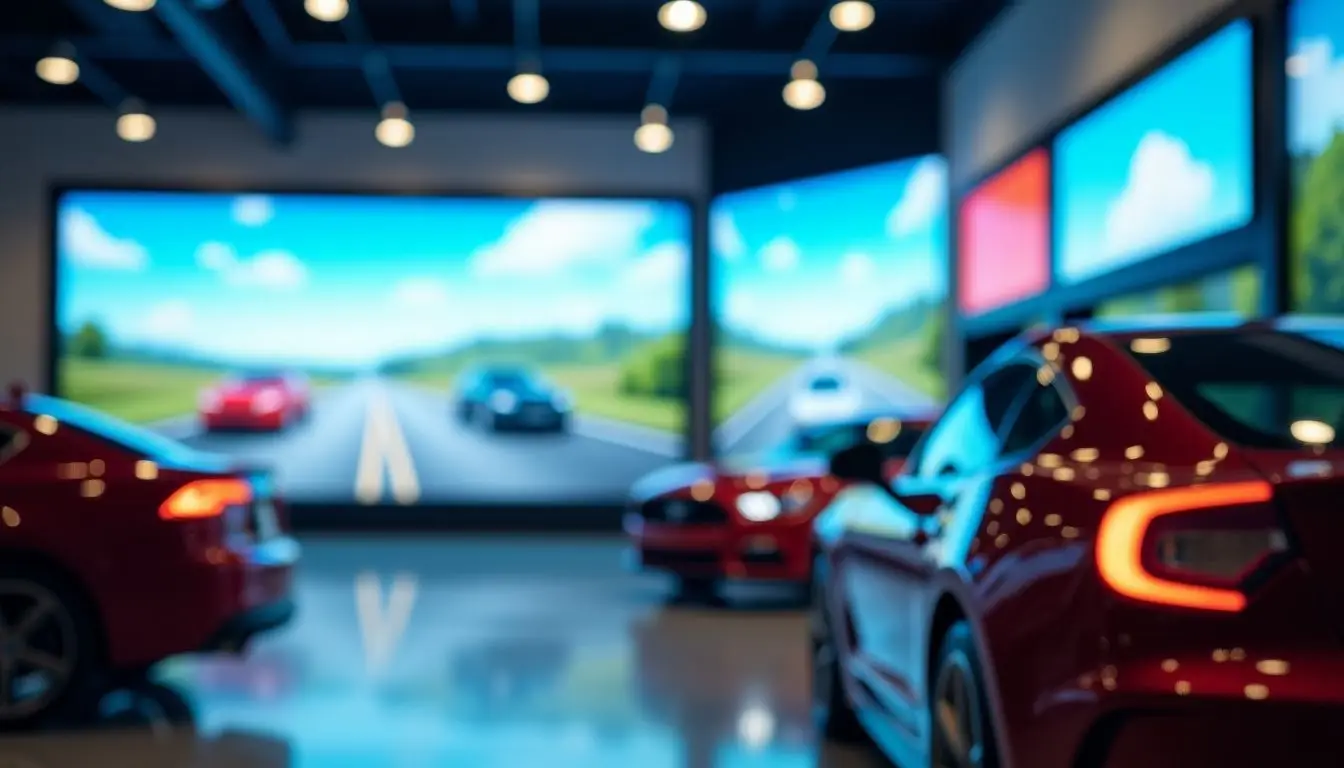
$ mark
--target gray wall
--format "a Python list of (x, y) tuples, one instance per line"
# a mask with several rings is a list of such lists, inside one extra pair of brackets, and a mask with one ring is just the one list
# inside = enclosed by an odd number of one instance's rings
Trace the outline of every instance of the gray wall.
[(951, 70), (944, 88), (943, 145), (950, 163), (949, 180), (956, 190), (997, 169), (1064, 119), (1095, 101), (1203, 24), (1233, 4), (1234, 0), (1021, 0), (1005, 11)]
[(372, 134), (375, 116), (306, 116), (299, 121), (299, 144), (285, 153), (269, 147), (254, 128), (228, 112), (159, 112), (159, 133), (153, 141), (137, 146), (116, 138), (112, 113), (101, 110), (10, 110), (0, 110), (0, 384), (19, 379), (38, 385), (44, 383), (48, 338), (50, 186), (58, 183), (254, 187), (326, 187), (359, 190), (503, 192), (529, 194), (591, 193), (668, 195), (708, 200), (710, 181), (708, 131), (702, 124), (674, 122), (676, 145), (664, 155), (644, 155), (633, 146), (633, 119), (534, 117), (524, 119), (468, 116), (416, 118), (417, 136), (412, 146), (395, 151), (376, 144)]

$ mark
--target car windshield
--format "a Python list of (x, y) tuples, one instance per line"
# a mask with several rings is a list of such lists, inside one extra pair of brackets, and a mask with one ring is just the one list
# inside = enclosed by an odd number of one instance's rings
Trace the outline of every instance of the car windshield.
[(839, 378), (834, 376), (822, 376), (812, 380), (809, 389), (814, 392), (832, 392), (841, 389), (841, 382)]
[(1130, 353), (1164, 389), (1213, 430), (1229, 440), (1252, 448), (1283, 449), (1300, 448), (1305, 443), (1339, 445), (1335, 434), (1344, 429), (1344, 352), (1341, 337), (1307, 332), (1253, 331), (1236, 333), (1218, 332), (1175, 335), (1162, 344), (1129, 344)]
[(534, 377), (523, 371), (493, 371), (485, 374), (484, 380), (489, 388), (502, 389), (512, 391), (529, 391), (537, 388), (539, 384)]
[(164, 435), (69, 401), (37, 394), (27, 394), (24, 400), (25, 410), (34, 415), (47, 415), (76, 429), (116, 444), (136, 454), (166, 465), (199, 463), (204, 454)]
[[(786, 444), (792, 453), (812, 455), (829, 455), (867, 440), (870, 421), (860, 422), (804, 428), (793, 433)], [(908, 456), (922, 434), (922, 429), (905, 425), (891, 440), (880, 444), (887, 458), (903, 458)]]

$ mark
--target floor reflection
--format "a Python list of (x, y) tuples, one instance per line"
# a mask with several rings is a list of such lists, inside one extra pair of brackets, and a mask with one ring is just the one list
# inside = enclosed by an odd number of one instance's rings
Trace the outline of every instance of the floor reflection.
[[(655, 577), (629, 575), (620, 569), (620, 542), (483, 539), (419, 541), (309, 541), (299, 583), (301, 612), (292, 628), (257, 645), (246, 659), (181, 660), (164, 666), (159, 677), (191, 703), (195, 727), (109, 733), (107, 726), (69, 734), (0, 741), (0, 768), (211, 766), (295, 766), (299, 768), (411, 768), (459, 765), (483, 768), (544, 765), (548, 768), (855, 768), (882, 765), (866, 751), (817, 747), (809, 722), (804, 619), (769, 589), (740, 595), (744, 610), (698, 610), (663, 607), (667, 584)], [(6, 761), (7, 751), (30, 756), (29, 763)]]

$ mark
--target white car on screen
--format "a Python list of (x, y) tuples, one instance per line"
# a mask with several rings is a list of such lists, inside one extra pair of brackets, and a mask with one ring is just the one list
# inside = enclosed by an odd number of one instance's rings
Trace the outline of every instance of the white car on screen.
[(863, 401), (861, 393), (847, 377), (835, 372), (824, 372), (811, 375), (791, 394), (788, 405), (790, 417), (797, 424), (812, 424), (853, 418), (862, 409)]

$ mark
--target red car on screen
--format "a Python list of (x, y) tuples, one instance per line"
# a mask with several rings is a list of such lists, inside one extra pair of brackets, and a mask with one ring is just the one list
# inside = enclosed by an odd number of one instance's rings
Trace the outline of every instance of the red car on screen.
[(0, 401), (0, 727), (30, 726), (68, 715), (83, 714), (102, 692), (119, 680), (133, 680), (165, 657), (191, 652), (240, 651), (253, 636), (285, 624), (292, 615), (291, 574), (299, 547), (286, 533), (284, 515), (268, 472), (235, 464), (231, 459), (193, 451), (170, 439), (66, 401), (16, 391)]
[(257, 370), (235, 374), (201, 393), (198, 412), (206, 430), (242, 429), (281, 430), (308, 417), (310, 409), (309, 381), (301, 374), (272, 370)]
[(670, 572), (678, 578), (678, 597), (700, 601), (715, 597), (718, 585), (726, 579), (781, 581), (807, 584), (812, 566), (811, 524), (814, 516), (842, 485), (827, 474), (827, 457), (833, 452), (861, 441), (873, 444), (886, 462), (886, 471), (895, 472), (926, 426), (930, 416), (905, 417), (889, 412), (870, 412), (848, 420), (797, 427), (783, 444), (763, 455), (710, 463), (677, 464), (651, 473), (634, 484), (624, 527), (632, 543), (631, 553), (639, 568)]
[(1344, 556), (1344, 441), (1344, 326), (1304, 321), (1233, 325), (1191, 321), (1184, 325), (1101, 325), (1028, 333), (1002, 348), (973, 373), (893, 481), (880, 478), (880, 459), (863, 447), (835, 454), (831, 471), (852, 482), (817, 519), (818, 559), (812, 607), (814, 706), (821, 730), (833, 737), (872, 736), (897, 764), (999, 768), (1141, 768), (1344, 765)]

